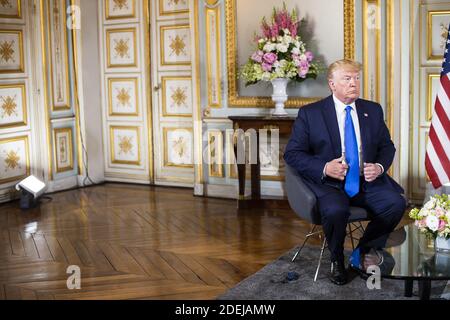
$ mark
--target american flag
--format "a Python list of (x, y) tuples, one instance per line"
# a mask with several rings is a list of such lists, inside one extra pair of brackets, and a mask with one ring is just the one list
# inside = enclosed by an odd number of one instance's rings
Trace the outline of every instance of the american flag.
[(450, 181), (450, 56), (449, 52), (450, 46), (450, 24), (449, 26), (445, 51), (440, 77), (440, 82), (433, 112), (426, 153), (425, 164), (426, 171), (431, 181), (434, 188), (438, 188)]

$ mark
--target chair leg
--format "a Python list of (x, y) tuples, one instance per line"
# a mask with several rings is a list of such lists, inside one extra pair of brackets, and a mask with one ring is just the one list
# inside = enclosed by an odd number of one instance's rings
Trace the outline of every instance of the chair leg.
[(310, 237), (314, 234), (314, 230), (315, 230), (317, 226), (315, 225), (314, 224), (310, 232), (306, 235), (305, 239), (300, 248), (295, 254), (291, 261), (292, 262), (294, 262), (297, 257), (298, 256), (305, 245), (309, 238)]
[(323, 255), (326, 244), (326, 237), (324, 237), (324, 238), (321, 250), (318, 264), (315, 275), (314, 279), (314, 283), (317, 280), (318, 274), (320, 268)]
[(355, 249), (353, 234), (354, 229), (353, 231), (352, 228), (351, 223), (348, 224), (350, 239), (351, 239), (352, 249), (355, 250)]

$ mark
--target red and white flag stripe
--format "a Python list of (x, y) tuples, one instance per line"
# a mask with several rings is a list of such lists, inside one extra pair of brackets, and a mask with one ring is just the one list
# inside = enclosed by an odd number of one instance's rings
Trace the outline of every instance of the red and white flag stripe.
[(445, 184), (450, 182), (450, 97), (450, 81), (449, 74), (444, 74), (440, 80), (440, 85), (436, 99), (435, 106), (433, 112), (430, 129), (425, 161), (425, 168), (434, 188), (438, 188)]

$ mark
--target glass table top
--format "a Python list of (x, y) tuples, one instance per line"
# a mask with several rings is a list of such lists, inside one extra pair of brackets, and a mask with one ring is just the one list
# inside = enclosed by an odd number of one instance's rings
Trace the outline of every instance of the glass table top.
[(382, 253), (382, 262), (380, 265), (381, 277), (403, 279), (409, 279), (450, 280), (450, 251), (439, 251), (435, 250), (434, 240), (427, 238), (424, 234), (420, 233), (417, 227), (413, 224), (409, 224), (391, 233), (387, 239), (386, 246)]

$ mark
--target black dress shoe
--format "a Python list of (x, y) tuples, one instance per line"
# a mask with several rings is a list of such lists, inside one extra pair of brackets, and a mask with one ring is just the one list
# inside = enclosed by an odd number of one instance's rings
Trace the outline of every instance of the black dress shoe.
[(332, 262), (332, 270), (329, 278), (330, 278), (331, 282), (338, 285), (343, 285), (347, 283), (348, 281), (348, 275), (343, 261), (336, 261)]

